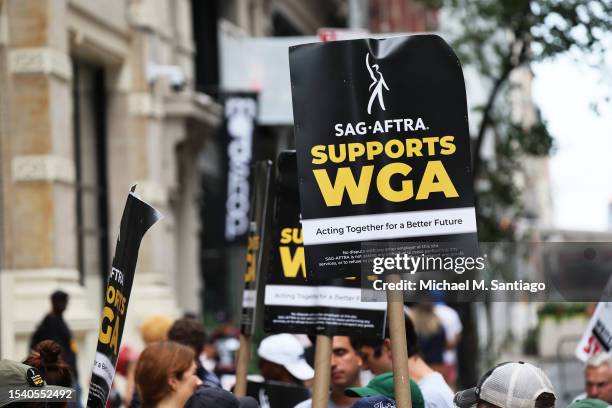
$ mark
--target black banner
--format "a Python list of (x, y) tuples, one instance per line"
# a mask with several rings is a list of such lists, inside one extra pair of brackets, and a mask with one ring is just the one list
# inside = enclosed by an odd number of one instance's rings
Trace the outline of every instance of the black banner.
[(305, 260), (300, 213), (296, 159), (295, 151), (286, 151), (279, 154), (276, 180), (272, 191), (275, 196), (272, 220), (269, 265), (265, 289), (264, 331), (274, 333), (295, 333), (339, 335), (366, 335), (372, 337), (383, 333), (385, 303), (360, 302), (361, 292), (359, 279), (350, 280), (329, 278), (313, 280), (307, 271)]
[(433, 35), (417, 35), (380, 40), (365, 39), (301, 45), (290, 48), (290, 66), (300, 189), (308, 274), (315, 278), (359, 279), (361, 261), (365, 256), (362, 242), (381, 241), (407, 242), (412, 241), (471, 241), (477, 249), (477, 239), (465, 88), (460, 63), (452, 50), (440, 37)]
[(247, 247), (247, 264), (244, 279), (244, 288), (242, 301), (241, 334), (253, 335), (257, 321), (261, 322), (259, 316), (263, 299), (263, 289), (265, 282), (265, 273), (262, 273), (262, 265), (266, 264), (265, 247), (264, 243), (266, 239), (268, 209), (269, 205), (269, 191), (272, 165), (271, 161), (258, 161), (253, 166), (253, 174), (251, 186), (250, 223)]
[(257, 106), (257, 94), (249, 92), (226, 93), (222, 96), (224, 107), (224, 121), (222, 125), (222, 137), (225, 143), (224, 149), (227, 166), (227, 185), (225, 227), (225, 238), (228, 243), (245, 243), (249, 230), (249, 183), (253, 136), (256, 128)]
[(302, 402), (310, 398), (310, 393), (308, 389), (302, 386), (274, 381), (258, 382), (248, 381), (246, 395), (255, 398), (261, 408), (282, 408), (293, 407)]
[(140, 244), (145, 232), (161, 218), (161, 214), (151, 206), (137, 197), (133, 191), (129, 193), (121, 220), (120, 229), (111, 270), (107, 284), (98, 342), (93, 368), (87, 404), (88, 407), (105, 408), (114, 376), (117, 359), (122, 337)]

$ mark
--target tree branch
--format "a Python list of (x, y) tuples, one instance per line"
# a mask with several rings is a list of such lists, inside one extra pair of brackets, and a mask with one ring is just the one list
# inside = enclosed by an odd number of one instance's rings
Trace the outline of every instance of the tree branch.
[(475, 179), (478, 175), (482, 161), (480, 153), (486, 131), (491, 123), (491, 119), (492, 109), (496, 98), (502, 86), (508, 78), (510, 73), (514, 68), (511, 63), (508, 63), (501, 74), (495, 82), (486, 105), (483, 111), (483, 115), (476, 140), (473, 155), (473, 174)]
[[(478, 176), (482, 162), (480, 154), (486, 131), (492, 122), (492, 111), (497, 95), (513, 70), (524, 63), (528, 52), (527, 46), (529, 42), (525, 37), (528, 33), (527, 18), (530, 8), (530, 2), (526, 1), (525, 6), (521, 14), (518, 25), (513, 32), (514, 36), (513, 40), (510, 45), (508, 54), (504, 60), (503, 70), (498, 78), (495, 82), (484, 110), (474, 148), (473, 159), (473, 175), (476, 180)], [(520, 49), (517, 57), (517, 61), (513, 62), (515, 48), (518, 41), (520, 41)]]

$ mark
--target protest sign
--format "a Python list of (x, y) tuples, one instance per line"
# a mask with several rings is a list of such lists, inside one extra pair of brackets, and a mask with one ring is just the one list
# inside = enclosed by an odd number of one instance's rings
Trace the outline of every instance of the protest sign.
[(308, 275), (305, 261), (300, 218), (296, 156), (295, 151), (285, 151), (280, 154), (277, 163), (276, 181), (271, 191), (275, 197), (272, 213), (269, 262), (265, 290), (264, 328), (266, 332), (281, 333), (289, 333), (362, 335), (372, 337), (383, 334), (385, 321), (384, 316), (385, 302), (360, 302), (361, 291), (359, 280), (323, 279), (315, 280)]
[(267, 221), (269, 197), (269, 189), (272, 165), (271, 161), (258, 161), (253, 166), (251, 189), (249, 232), (247, 245), (246, 268), (244, 279), (244, 287), (242, 301), (242, 311), (240, 329), (240, 347), (238, 356), (236, 376), (236, 395), (243, 396), (246, 391), (246, 383), (251, 343), (250, 339), (256, 328), (261, 325), (261, 316), (263, 305), (263, 287), (265, 283), (265, 273), (262, 273), (262, 266), (267, 258), (264, 243), (267, 237)]
[[(381, 254), (397, 255), (411, 251), (408, 242), (423, 241), (468, 241), (477, 246), (476, 224), (470, 159), (466, 96), (461, 66), (454, 52), (440, 37), (432, 34), (379, 40), (367, 39), (295, 46), (290, 48), (290, 64), (302, 221), (307, 273), (313, 279), (357, 279), (373, 253), (362, 245), (372, 241), (400, 242), (399, 246), (382, 249)], [(402, 327), (401, 299), (388, 299), (390, 312), (394, 363), (407, 362), (406, 340), (400, 336)], [(394, 384), (398, 405), (402, 408), (411, 407), (411, 402), (407, 391), (408, 371), (394, 364)]]
[(88, 407), (101, 408), (105, 407), (113, 380), (129, 302), (140, 244), (145, 233), (152, 226), (161, 218), (161, 214), (154, 208), (136, 196), (133, 187), (128, 196), (122, 217), (112, 267), (106, 288), (97, 348), (93, 367), (87, 404)]
[(266, 259), (263, 243), (265, 239), (269, 198), (269, 189), (272, 165), (271, 161), (259, 161), (253, 165), (253, 173), (251, 193), (249, 231), (247, 246), (246, 270), (244, 277), (244, 288), (242, 302), (241, 333), (250, 335), (254, 332), (256, 323), (259, 319), (258, 314), (262, 313), (258, 307), (262, 300), (263, 286), (265, 282), (265, 273), (262, 273), (262, 264)]
[(366, 39), (302, 45), (289, 48), (302, 220), (307, 272), (312, 277), (351, 279), (360, 275), (362, 241), (471, 241), (476, 245), (477, 238), (470, 156), (465, 87), (460, 64), (452, 50), (440, 37), (433, 35), (417, 35), (380, 40)]
[(248, 381), (246, 395), (250, 396), (256, 399), (261, 408), (279, 408), (292, 407), (309, 398), (310, 394), (307, 388), (301, 386), (273, 381), (260, 382)]
[(578, 344), (575, 353), (577, 358), (585, 363), (589, 357), (596, 355), (602, 352), (610, 352), (612, 345), (612, 303), (608, 302), (599, 302), (581, 340)]

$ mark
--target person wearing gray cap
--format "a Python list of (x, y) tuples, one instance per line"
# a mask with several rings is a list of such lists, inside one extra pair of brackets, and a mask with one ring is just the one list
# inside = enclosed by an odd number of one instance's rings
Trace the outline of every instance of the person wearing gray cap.
[(457, 393), (453, 401), (456, 407), (461, 408), (475, 407), (480, 408), (554, 408), (556, 399), (554, 389), (549, 379), (541, 369), (531, 364), (520, 361), (502, 363), (487, 371), (480, 379), (477, 386)]
[[(40, 372), (36, 368), (17, 362), (9, 360), (0, 360), (0, 408), (4, 407), (8, 408), (14, 406), (43, 407), (47, 406), (47, 402), (55, 402), (55, 406), (65, 406), (66, 402), (72, 401), (76, 398), (76, 394), (75, 390), (65, 387), (48, 384)], [(23, 402), (30, 401), (27, 405)]]

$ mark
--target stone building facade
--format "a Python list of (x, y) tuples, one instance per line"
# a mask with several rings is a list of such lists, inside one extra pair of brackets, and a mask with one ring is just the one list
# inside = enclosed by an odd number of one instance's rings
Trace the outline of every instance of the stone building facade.
[[(205, 293), (216, 292), (230, 304), (235, 296), (223, 288), (239, 288), (243, 269), (232, 266), (244, 251), (225, 251), (220, 260), (206, 258), (200, 247), (202, 233), (211, 230), (201, 223), (202, 177), (212, 178), (222, 188), (224, 174), (215, 131), (221, 121), (222, 109), (207, 93), (219, 85), (215, 23), (224, 18), (252, 37), (315, 35), (319, 27), (345, 26), (352, 8), (359, 6), (363, 15), (376, 14), (368, 24), (373, 31), (399, 30), (398, 22), (375, 12), (384, 9), (384, 2), (345, 0), (241, 0), (219, 1), (187, 0), (0, 0), (0, 358), (24, 359), (30, 338), (38, 322), (50, 308), (49, 295), (59, 287), (71, 295), (66, 317), (80, 347), (78, 364), (83, 386), (90, 371), (98, 332), (103, 287), (115, 246), (119, 224), (128, 191), (134, 183), (140, 196), (161, 211), (165, 217), (148, 232), (141, 247), (123, 342), (137, 348), (142, 345), (137, 329), (143, 318), (155, 312), (177, 317), (186, 311), (201, 313)], [(262, 130), (253, 159), (274, 158), (280, 149), (293, 146), (291, 126), (269, 126)], [(435, 15), (421, 14), (402, 30), (418, 30), (423, 19), (435, 20)], [(219, 289), (208, 283), (211, 274), (229, 281)], [(402, 15), (413, 13), (412, 1)], [(221, 265), (218, 271), (211, 265), (216, 261)], [(200, 71), (209, 77), (197, 79)]]
[(200, 311), (199, 219), (198, 204), (200, 190), (198, 158), (206, 148), (221, 117), (221, 107), (205, 94), (195, 92), (191, 5), (190, 0), (5, 0), (0, 2), (0, 347), (1, 357), (21, 360), (26, 356), (29, 339), (38, 322), (50, 309), (49, 294), (59, 287), (71, 295), (66, 317), (80, 348), (78, 361), (82, 383), (90, 371), (97, 338), (104, 281), (116, 243), (118, 228), (128, 191), (134, 183), (140, 196), (161, 211), (165, 217), (147, 233), (141, 247), (123, 342), (139, 347), (138, 324), (147, 315), (157, 312), (177, 316), (183, 311)]

